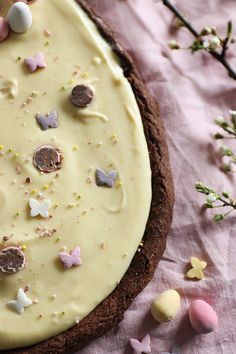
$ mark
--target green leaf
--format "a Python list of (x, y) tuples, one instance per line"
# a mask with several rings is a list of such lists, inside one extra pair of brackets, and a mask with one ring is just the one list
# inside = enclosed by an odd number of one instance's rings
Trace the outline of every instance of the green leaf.
[(208, 202), (204, 204), (205, 209), (206, 208), (210, 208), (208, 209), (214, 208), (213, 204)]
[(218, 222), (223, 220), (224, 218), (223, 214), (216, 214), (214, 217), (214, 221)]
[(222, 197), (223, 196), (228, 199), (229, 197), (229, 193), (225, 191), (223, 191), (222, 193)]
[(215, 141), (216, 140), (223, 139), (224, 137), (222, 134), (218, 133), (217, 132), (214, 136)]
[(227, 28), (227, 36), (229, 39), (232, 35), (233, 27), (231, 19), (228, 23)]
[(202, 40), (196, 39), (192, 44), (190, 47), (192, 52), (193, 53), (200, 50), (204, 49)]
[(221, 166), (221, 170), (226, 173), (227, 173), (231, 171), (231, 167), (230, 164), (224, 164)]

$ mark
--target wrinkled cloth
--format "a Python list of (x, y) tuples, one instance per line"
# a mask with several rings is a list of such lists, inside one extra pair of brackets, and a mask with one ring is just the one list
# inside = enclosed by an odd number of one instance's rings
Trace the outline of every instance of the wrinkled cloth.
[[(152, 353), (158, 354), (164, 351), (170, 351), (173, 343), (179, 343), (181, 354), (236, 354), (236, 214), (232, 214), (221, 223), (215, 223), (212, 219), (213, 211), (203, 211), (204, 196), (197, 193), (194, 187), (195, 182), (199, 180), (219, 191), (226, 190), (235, 195), (235, 174), (227, 175), (220, 171), (217, 156), (218, 142), (212, 139), (212, 134), (218, 130), (213, 122), (216, 115), (222, 114), (227, 117), (229, 109), (236, 109), (236, 81), (229, 78), (224, 68), (207, 53), (197, 53), (193, 55), (188, 50), (172, 51), (166, 46), (169, 40), (175, 38), (187, 47), (192, 42), (193, 38), (186, 29), (178, 30), (172, 26), (173, 16), (168, 9), (160, 3), (156, 4), (151, 0), (87, 0), (115, 31), (122, 45), (132, 56), (150, 92), (158, 101), (162, 118), (165, 126), (174, 181), (176, 197), (172, 227), (168, 237), (166, 250), (157, 268), (154, 278), (137, 298), (126, 312), (123, 321), (102, 338), (94, 341), (79, 353), (84, 354), (128, 354), (134, 353), (129, 345), (129, 338), (141, 338), (149, 333), (151, 337)], [(205, 26), (216, 26), (220, 33), (225, 34), (227, 21), (231, 18), (236, 24), (236, 0), (208, 0), (186, 1), (177, 0), (176, 4), (191, 20), (195, 27), (200, 30)], [(213, 306), (219, 317), (219, 325), (216, 331), (207, 335), (196, 335), (189, 324), (188, 317), (188, 308), (191, 301), (197, 298), (205, 300)], [(181, 295), (181, 309), (175, 319), (168, 323), (158, 325), (150, 316), (150, 306), (153, 299), (157, 294), (169, 288), (178, 289)], [(204, 272), (206, 278), (201, 281), (188, 280), (184, 277), (191, 255), (207, 261), (208, 265)], [(232, 49), (230, 61), (236, 66), (236, 44)]]

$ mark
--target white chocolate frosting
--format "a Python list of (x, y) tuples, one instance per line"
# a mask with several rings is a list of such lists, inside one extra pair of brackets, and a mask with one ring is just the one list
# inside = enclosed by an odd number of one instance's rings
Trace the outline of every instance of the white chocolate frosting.
[[(51, 337), (73, 326), (87, 315), (114, 290), (129, 266), (142, 238), (149, 213), (151, 197), (151, 175), (148, 151), (139, 110), (130, 85), (124, 75), (117, 58), (109, 46), (100, 36), (95, 26), (74, 0), (41, 0), (30, 6), (34, 20), (31, 29), (23, 34), (10, 33), (9, 38), (0, 44), (0, 223), (1, 249), (12, 244), (21, 246), (27, 259), (26, 268), (14, 274), (0, 273), (0, 350), (30, 345)], [(62, 169), (51, 173), (40, 173), (32, 163), (33, 151), (42, 145), (52, 145), (61, 150), (63, 157)], [(88, 85), (96, 92), (93, 102), (86, 109), (78, 109), (70, 102), (70, 93), (73, 87), (81, 83)], [(98, 168), (106, 171), (115, 170), (119, 173), (113, 189), (96, 185), (95, 172)], [(42, 131), (35, 118), (37, 113), (45, 114), (56, 110), (58, 117), (58, 128)], [(59, 252), (69, 252), (80, 246), (81, 265), (65, 269), (59, 258)], [(10, 301), (15, 300), (25, 287), (29, 287), (26, 300), (31, 299), (32, 304), (24, 308), (22, 314), (18, 314), (6, 305)], [(24, 58), (32, 57), (39, 52), (44, 53), (46, 67), (30, 74), (24, 64)], [(49, 218), (40, 216), (32, 217), (28, 201), (32, 198), (39, 202), (50, 201)], [(12, 1), (0, 0), (0, 16), (5, 16)], [(3, 236), (9, 237), (9, 241), (3, 242)]]

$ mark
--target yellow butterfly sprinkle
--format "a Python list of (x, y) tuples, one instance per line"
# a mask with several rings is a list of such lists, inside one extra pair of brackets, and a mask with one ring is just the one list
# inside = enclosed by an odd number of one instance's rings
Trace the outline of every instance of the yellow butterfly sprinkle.
[(200, 280), (202, 280), (204, 277), (203, 270), (206, 268), (207, 264), (205, 261), (202, 261), (195, 257), (191, 257), (190, 260), (192, 267), (186, 274), (186, 277), (189, 278), (196, 278)]

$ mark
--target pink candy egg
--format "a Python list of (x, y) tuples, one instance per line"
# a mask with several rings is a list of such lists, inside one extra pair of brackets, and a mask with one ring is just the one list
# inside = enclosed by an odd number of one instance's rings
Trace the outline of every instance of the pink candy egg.
[(2, 17), (0, 17), (0, 42), (4, 41), (8, 37), (9, 31), (9, 27), (7, 21)]
[(218, 324), (218, 318), (216, 313), (212, 307), (206, 302), (202, 300), (193, 300), (191, 304), (189, 310), (189, 318), (192, 326), (197, 333), (202, 334), (210, 333), (210, 332), (214, 331)]

